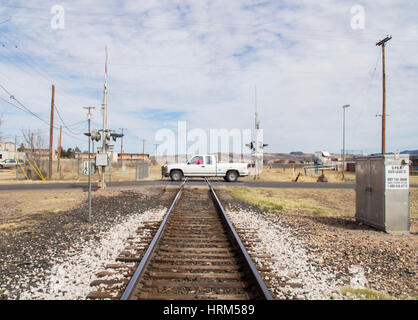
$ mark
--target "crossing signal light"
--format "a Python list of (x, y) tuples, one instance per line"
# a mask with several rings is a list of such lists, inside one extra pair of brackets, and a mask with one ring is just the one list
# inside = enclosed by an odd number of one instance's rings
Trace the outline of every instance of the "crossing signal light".
[(120, 138), (124, 136), (123, 134), (115, 133), (111, 133), (110, 136), (112, 137), (115, 142), (117, 138)]
[(95, 131), (91, 133), (91, 137), (92, 141), (96, 141), (97, 142), (101, 140), (101, 136), (99, 132)]

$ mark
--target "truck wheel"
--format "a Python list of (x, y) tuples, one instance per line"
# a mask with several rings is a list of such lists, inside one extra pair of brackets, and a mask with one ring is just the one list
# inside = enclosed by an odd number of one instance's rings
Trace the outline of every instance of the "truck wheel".
[(175, 170), (170, 173), (170, 177), (172, 181), (179, 181), (181, 180), (183, 175), (181, 171), (177, 170)]
[(226, 180), (230, 182), (234, 182), (237, 181), (238, 177), (238, 175), (237, 171), (231, 170), (233, 171), (228, 171), (225, 178), (226, 178)]

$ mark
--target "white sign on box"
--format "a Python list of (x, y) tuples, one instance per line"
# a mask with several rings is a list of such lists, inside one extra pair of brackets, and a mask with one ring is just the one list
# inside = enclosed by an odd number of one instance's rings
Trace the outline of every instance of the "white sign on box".
[(108, 164), (108, 154), (106, 153), (99, 153), (97, 154), (96, 155), (96, 166), (107, 166)]
[(409, 189), (409, 166), (405, 165), (406, 166), (398, 165), (387, 165), (385, 166), (386, 176), (385, 174), (386, 180), (386, 189)]

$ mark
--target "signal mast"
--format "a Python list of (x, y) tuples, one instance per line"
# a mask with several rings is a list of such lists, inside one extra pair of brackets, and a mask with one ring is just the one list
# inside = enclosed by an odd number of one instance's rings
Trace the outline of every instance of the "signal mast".
[(263, 131), (260, 127), (260, 122), (258, 117), (257, 102), (257, 89), (255, 86), (255, 123), (254, 140), (245, 145), (251, 149), (251, 154), (253, 159), (254, 169), (254, 179), (258, 179), (263, 167), (263, 148), (269, 145), (263, 143)]

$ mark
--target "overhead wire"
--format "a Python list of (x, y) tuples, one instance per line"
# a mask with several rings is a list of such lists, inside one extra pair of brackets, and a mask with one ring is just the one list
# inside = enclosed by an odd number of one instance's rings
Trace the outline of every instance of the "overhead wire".
[[(52, 78), (50, 74), (46, 72), (44, 67), (40, 66), (34, 59), (22, 49), (20, 45), (18, 46), (16, 41), (11, 40), (9, 37), (4, 34), (1, 34), (0, 37), (2, 37), (14, 48), (18, 50), (26, 59), (24, 59), (20, 56), (16, 57), (21, 61), (30, 68), (30, 71), (34, 71), (44, 79), (48, 84), (55, 83), (59, 85), (64, 88), (63, 93), (65, 95), (78, 104), (83, 104), (76, 99), (71, 95), (65, 93), (65, 89), (66, 85), (62, 85), (64, 84), (56, 78)], [(10, 51), (13, 51), (9, 47), (5, 47)], [(29, 64), (27, 60), (29, 60), (32, 65)]]
[(1, 84), (0, 83), (0, 88), (1, 88), (8, 94), (10, 99), (14, 100), (29, 113), (37, 118), (43, 122), (47, 125), (48, 125), (49, 127), (50, 123), (44, 119), (40, 117), (31, 110), (25, 105), (21, 102), (11, 93)]
[(75, 132), (70, 129), (69, 128), (66, 124), (62, 117), (56, 104), (54, 104), (55, 108), (55, 110), (56, 110), (59, 117), (62, 123), (64, 128), (68, 130), (69, 132), (73, 134), (78, 135), (83, 134), (80, 132)]
[[(50, 126), (50, 122), (40, 117), (33, 112), (25, 105), (21, 102), (12, 94), (1, 84), (0, 83), (0, 88), (1, 88), (8, 94), (10, 98), (16, 101), (21, 107), (18, 106), (12, 103), (1, 97), (0, 98), (3, 101), (21, 110), (34, 116), (40, 120), (48, 126)], [(72, 138), (82, 142), (86, 142), (83, 140), (73, 135), (75, 134), (67, 127), (67, 130), (71, 132), (64, 132), (64, 134), (66, 134)], [(65, 124), (61, 116), (58, 111), (57, 113), (63, 123), (64, 124)], [(57, 130), (60, 128), (54, 125), (53, 128)]]

